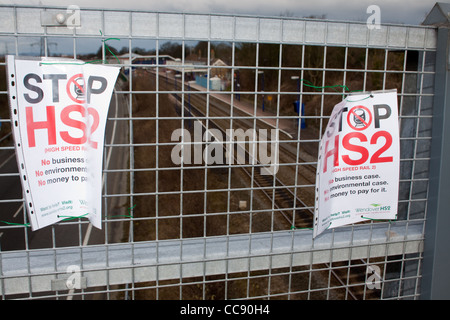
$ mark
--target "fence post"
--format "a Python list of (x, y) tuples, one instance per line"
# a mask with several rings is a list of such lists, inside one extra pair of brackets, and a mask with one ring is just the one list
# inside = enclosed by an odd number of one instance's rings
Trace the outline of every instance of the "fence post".
[[(424, 252), (421, 292), (421, 299), (450, 299), (450, 252), (449, 248), (450, 236), (450, 167), (448, 163), (450, 156), (450, 67), (449, 53), (450, 35), (448, 17), (442, 15), (440, 23), (435, 20), (430, 24), (439, 24), (437, 35), (437, 46), (434, 84), (435, 88), (433, 107), (432, 139), (431, 150), (428, 209), (425, 231)], [(424, 22), (424, 24), (434, 16), (441, 5), (437, 3)]]

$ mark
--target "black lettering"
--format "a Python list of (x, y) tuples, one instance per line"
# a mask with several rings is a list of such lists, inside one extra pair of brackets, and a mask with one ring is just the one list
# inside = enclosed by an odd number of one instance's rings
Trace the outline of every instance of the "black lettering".
[(61, 80), (67, 79), (67, 76), (63, 74), (44, 74), (43, 77), (43, 79), (48, 79), (52, 80), (53, 103), (54, 102), (59, 102), (59, 85), (58, 81)]
[(42, 83), (42, 79), (36, 74), (32, 73), (28, 74), (24, 77), (24, 86), (28, 89), (36, 93), (38, 97), (34, 98), (30, 97), (29, 93), (25, 93), (24, 96), (25, 100), (29, 103), (34, 103), (32, 104), (38, 103), (43, 100), (44, 93), (42, 89), (40, 87), (30, 84), (30, 79), (34, 79), (37, 83)]
[(342, 125), (343, 113), (348, 111), (348, 107), (345, 107), (341, 109), (339, 116), (340, 116), (339, 127), (338, 132), (341, 132), (342, 130)]
[[(391, 107), (385, 104), (380, 104), (378, 105), (374, 105), (374, 122), (375, 128), (380, 128), (380, 120), (389, 118), (391, 115)], [(384, 109), (385, 110), (384, 114), (380, 115), (380, 109)]]
[[(90, 76), (88, 80), (88, 88), (86, 96), (87, 98), (87, 103), (90, 103), (90, 95), (93, 94), (99, 94), (105, 91), (105, 90), (107, 86), (107, 82), (105, 78), (97, 76)], [(93, 88), (95, 80), (96, 81), (101, 83), (100, 87), (96, 89)]]

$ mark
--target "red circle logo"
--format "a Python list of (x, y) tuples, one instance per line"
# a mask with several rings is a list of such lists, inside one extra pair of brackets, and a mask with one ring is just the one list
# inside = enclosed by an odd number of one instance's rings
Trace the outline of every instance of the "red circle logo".
[(368, 128), (372, 122), (372, 114), (368, 108), (364, 106), (360, 105), (354, 107), (349, 110), (347, 117), (347, 122), (350, 127), (355, 130), (360, 131), (364, 130)]
[(76, 74), (70, 78), (67, 83), (66, 87), (66, 91), (68, 95), (74, 102), (83, 104), (86, 100), (85, 99), (85, 92), (86, 92), (84, 79), (83, 74)]

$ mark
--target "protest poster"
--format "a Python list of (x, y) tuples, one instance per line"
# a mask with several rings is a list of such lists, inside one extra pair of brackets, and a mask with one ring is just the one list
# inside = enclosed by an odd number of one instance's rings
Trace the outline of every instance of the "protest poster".
[(397, 102), (397, 90), (390, 90), (365, 94), (351, 95), (335, 106), (333, 110), (319, 146), (319, 152), (316, 181), (316, 192), (313, 237), (320, 235), (325, 230), (345, 225), (356, 223), (370, 219), (381, 220), (387, 219), (391, 220), (396, 219), (397, 215), (399, 182), (399, 134)]
[(30, 224), (33, 231), (56, 223), (62, 220), (78, 217), (87, 217), (94, 227), (101, 229), (101, 202), (104, 135), (110, 100), (120, 68), (104, 65), (88, 64), (78, 60), (58, 58), (26, 58), (7, 56), (7, 72), (10, 107), (17, 162)]

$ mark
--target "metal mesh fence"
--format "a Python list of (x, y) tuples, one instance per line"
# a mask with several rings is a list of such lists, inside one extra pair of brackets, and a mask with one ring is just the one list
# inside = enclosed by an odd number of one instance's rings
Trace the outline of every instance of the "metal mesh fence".
[[(43, 18), (67, 11), (60, 8), (0, 7), (0, 35), (1, 69), (5, 69), (4, 55), (66, 57), (89, 61), (99, 59), (122, 68), (110, 106), (106, 132), (103, 171), (103, 230), (97, 230), (81, 219), (67, 221), (33, 232), (29, 229), (11, 131), (5, 77), (0, 80), (1, 127), (0, 154), (0, 292), (3, 299), (21, 298), (202, 299), (414, 299), (420, 295), (422, 247), (426, 217), (436, 43), (436, 29), (427, 27), (383, 25), (371, 30), (365, 24), (302, 19), (99, 10), (70, 11), (81, 18), (79, 26), (53, 26)], [(400, 122), (401, 165), (398, 221), (374, 221), (330, 230), (320, 237), (312, 240), (315, 180), (318, 146), (332, 109), (350, 91), (397, 89)], [(231, 129), (250, 135), (243, 146), (226, 144), (226, 134)], [(270, 147), (265, 164), (253, 153), (258, 146), (253, 132), (264, 139)], [(270, 135), (276, 128), (279, 135), (278, 156)], [(72, 277), (79, 281), (70, 289), (65, 280)], [(232, 150), (243, 159), (228, 158)], [(263, 170), (275, 170), (277, 175), (265, 175)]]

